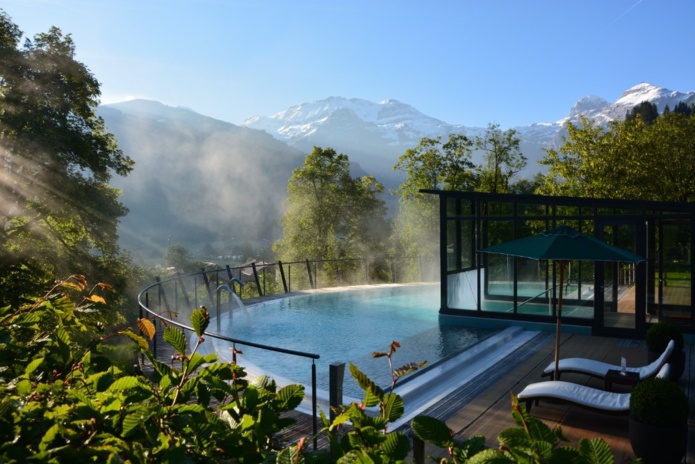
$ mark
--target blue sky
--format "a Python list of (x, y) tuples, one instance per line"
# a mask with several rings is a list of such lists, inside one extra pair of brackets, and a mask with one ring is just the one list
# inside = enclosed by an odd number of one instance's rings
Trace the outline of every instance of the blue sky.
[(614, 102), (624, 90), (643, 82), (683, 92), (695, 90), (695, 34), (692, 29), (695, 2), (691, 0), (527, 0), (460, 0), (456, 1), (326, 0), (3, 0), (1, 6), (28, 37), (55, 26), (74, 37), (78, 59), (86, 64), (102, 85), (102, 101), (108, 103), (136, 97), (156, 100), (169, 105), (188, 107), (203, 114), (237, 124), (255, 114), (268, 116), (299, 103), (335, 96), (379, 101), (392, 98), (411, 105), (426, 114), (452, 124), (483, 127), (494, 121), (504, 128), (562, 119), (579, 98), (593, 94)]

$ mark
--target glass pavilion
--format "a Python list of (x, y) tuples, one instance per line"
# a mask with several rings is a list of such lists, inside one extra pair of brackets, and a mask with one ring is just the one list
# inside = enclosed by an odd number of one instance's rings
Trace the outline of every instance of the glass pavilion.
[(693, 237), (695, 233), (695, 204), (481, 193), (431, 190), (422, 193), (438, 195), (440, 199), (441, 314), (554, 323), (557, 309), (558, 279), (555, 263), (481, 253), (484, 247), (539, 233), (559, 225), (566, 225), (647, 258), (646, 262), (636, 264), (575, 261), (570, 263), (564, 281), (563, 324), (581, 327), (595, 335), (643, 337), (648, 325), (659, 320), (668, 320), (675, 323), (687, 334), (695, 333), (691, 302), (693, 298)]

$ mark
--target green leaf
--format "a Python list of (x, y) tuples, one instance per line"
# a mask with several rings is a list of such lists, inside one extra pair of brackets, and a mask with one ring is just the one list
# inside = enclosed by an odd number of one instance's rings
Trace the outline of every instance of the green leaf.
[(438, 419), (428, 416), (416, 416), (411, 422), (412, 429), (416, 436), (427, 443), (431, 443), (440, 448), (448, 449), (454, 445), (452, 432), (446, 424)]
[(176, 351), (182, 355), (186, 356), (186, 339), (185, 335), (182, 330), (172, 326), (167, 326), (163, 334), (163, 339), (173, 347)]
[(71, 359), (71, 338), (68, 331), (61, 327), (57, 329), (55, 333), (56, 339), (56, 345), (53, 351), (57, 353), (63, 360), (65, 363)]
[(281, 450), (277, 455), (275, 460), (275, 464), (306, 464), (307, 460), (306, 455), (302, 454), (297, 445), (292, 445)]
[(60, 430), (60, 426), (57, 424), (53, 424), (46, 432), (42, 438), (39, 446), (39, 450), (46, 451), (51, 444), (59, 434)]
[(25, 374), (29, 376), (43, 363), (44, 359), (45, 358), (41, 357), (33, 360), (26, 366), (25, 370)]
[(128, 437), (135, 433), (138, 429), (141, 423), (146, 419), (144, 415), (142, 415), (140, 410), (125, 415), (123, 419), (122, 428), (122, 433), (124, 437)]
[(259, 375), (254, 377), (250, 383), (250, 385), (258, 389), (265, 390), (274, 390), (275, 386), (274, 381), (270, 377), (263, 375)]
[(202, 337), (210, 322), (210, 317), (208, 312), (205, 307), (201, 307), (201, 309), (197, 309), (193, 310), (190, 320), (195, 332), (198, 337)]
[(145, 350), (149, 350), (149, 344), (145, 338), (131, 331), (129, 328), (120, 332), (123, 336), (124, 335), (129, 338), (137, 344), (140, 349)]
[[(384, 394), (383, 390), (377, 385), (366, 375), (359, 370), (354, 364), (350, 363), (349, 365), (351, 374), (358, 384), (366, 393), (365, 402), (368, 403), (367, 407), (375, 406)], [(373, 397), (377, 397), (377, 403), (374, 403)]]
[(17, 391), (19, 395), (26, 395), (31, 393), (33, 389), (33, 387), (30, 381), (26, 379), (22, 379), (17, 382), (16, 387)]
[(340, 464), (375, 464), (375, 460), (364, 450), (360, 449), (353, 449), (340, 458)]
[[(172, 367), (167, 364), (156, 359), (153, 354), (149, 349), (143, 352), (145, 355), (152, 364), (156, 374), (162, 377), (172, 375), (173, 370)], [(157, 382), (156, 376), (153, 376), (152, 381)]]
[[(456, 447), (455, 452), (455, 458), (462, 462), (466, 462), (466, 460), (485, 452), (486, 451), (494, 451), (494, 453), (490, 453), (489, 459), (493, 462), (508, 462), (508, 461), (504, 454), (497, 450), (492, 450), (486, 449), (485, 440), (485, 436), (475, 436), (468, 439)], [(498, 460), (504, 458), (504, 461)]]
[(458, 462), (470, 464), (516, 464), (521, 461), (513, 459), (499, 450), (489, 448), (483, 449), (475, 454), (468, 458), (467, 455), (462, 454), (457, 447), (454, 451), (454, 462)]
[(393, 461), (400, 461), (405, 459), (410, 451), (410, 442), (407, 436), (399, 432), (392, 432), (386, 436), (386, 439), (381, 446), (381, 448), (386, 455)]
[(299, 406), (304, 397), (304, 387), (301, 385), (289, 385), (280, 389), (277, 394), (277, 399), (280, 403), (279, 406), (283, 412), (293, 410)]
[(206, 366), (200, 371), (200, 375), (206, 375), (208, 374), (218, 380), (232, 380), (236, 371), (237, 378), (243, 378), (246, 374), (241, 366), (222, 363), (217, 363), (213, 361), (213, 363)]
[(190, 357), (188, 363), (189, 361), (189, 372), (193, 372), (195, 371), (206, 362), (205, 357), (197, 353), (193, 353)]
[(405, 407), (403, 399), (399, 395), (392, 393), (385, 395), (382, 401), (382, 413), (384, 418), (389, 422), (393, 422), (403, 416)]
[(578, 449), (583, 461), (588, 464), (612, 464), (614, 460), (613, 452), (607, 442), (603, 439), (599, 438), (593, 439), (580, 439), (578, 445)]
[(141, 386), (139, 378), (134, 376), (125, 376), (118, 379), (111, 384), (107, 391), (116, 392), (122, 392), (127, 390), (136, 388)]

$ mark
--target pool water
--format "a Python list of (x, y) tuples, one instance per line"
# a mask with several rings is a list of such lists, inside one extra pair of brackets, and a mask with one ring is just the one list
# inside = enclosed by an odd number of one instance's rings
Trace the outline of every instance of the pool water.
[[(348, 363), (352, 362), (382, 388), (388, 388), (392, 382), (387, 358), (372, 358), (372, 352), (387, 352), (392, 341), (398, 341), (401, 346), (393, 357), (394, 367), (425, 361), (430, 365), (471, 346), (495, 332), (489, 329), (471, 329), (451, 321), (452, 317), (440, 317), (438, 313), (440, 300), (439, 285), (409, 285), (381, 287), (297, 296), (273, 300), (234, 310), (231, 315), (223, 315), (221, 319), (222, 334), (236, 339), (321, 355), (317, 361), (317, 388), (327, 391), (329, 364), (345, 362), (344, 394), (353, 398), (362, 398), (362, 392), (350, 374)], [(311, 359), (304, 358), (238, 345), (244, 353), (237, 356), (237, 362), (251, 372), (262, 371), (282, 384), (291, 383), (311, 384)], [(221, 346), (217, 341), (217, 351), (226, 358), (230, 357), (228, 346)]]

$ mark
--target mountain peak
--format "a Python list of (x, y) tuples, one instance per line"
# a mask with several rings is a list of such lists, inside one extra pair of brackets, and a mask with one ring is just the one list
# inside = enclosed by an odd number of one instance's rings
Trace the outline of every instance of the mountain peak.
[(652, 85), (648, 83), (640, 83), (625, 91), (616, 102), (616, 104), (627, 104), (636, 105), (645, 101), (651, 101), (660, 99), (679, 93), (677, 92), (671, 92), (670, 90)]
[(247, 127), (264, 130), (286, 141), (296, 140), (314, 135), (323, 126), (333, 126), (336, 121), (343, 123), (349, 120), (369, 128), (374, 133), (380, 133), (391, 140), (415, 137), (407, 143), (418, 143), (420, 138), (445, 125), (442, 121), (426, 116), (413, 107), (394, 99), (386, 99), (376, 103), (357, 98), (329, 97), (321, 100), (299, 104), (268, 117), (256, 116), (246, 119), (242, 124)]
[(567, 117), (560, 121), (560, 124), (569, 120), (574, 120), (580, 117), (595, 118), (599, 116), (599, 114), (611, 105), (608, 101), (601, 97), (593, 95), (589, 95), (579, 99), (571, 109)]

